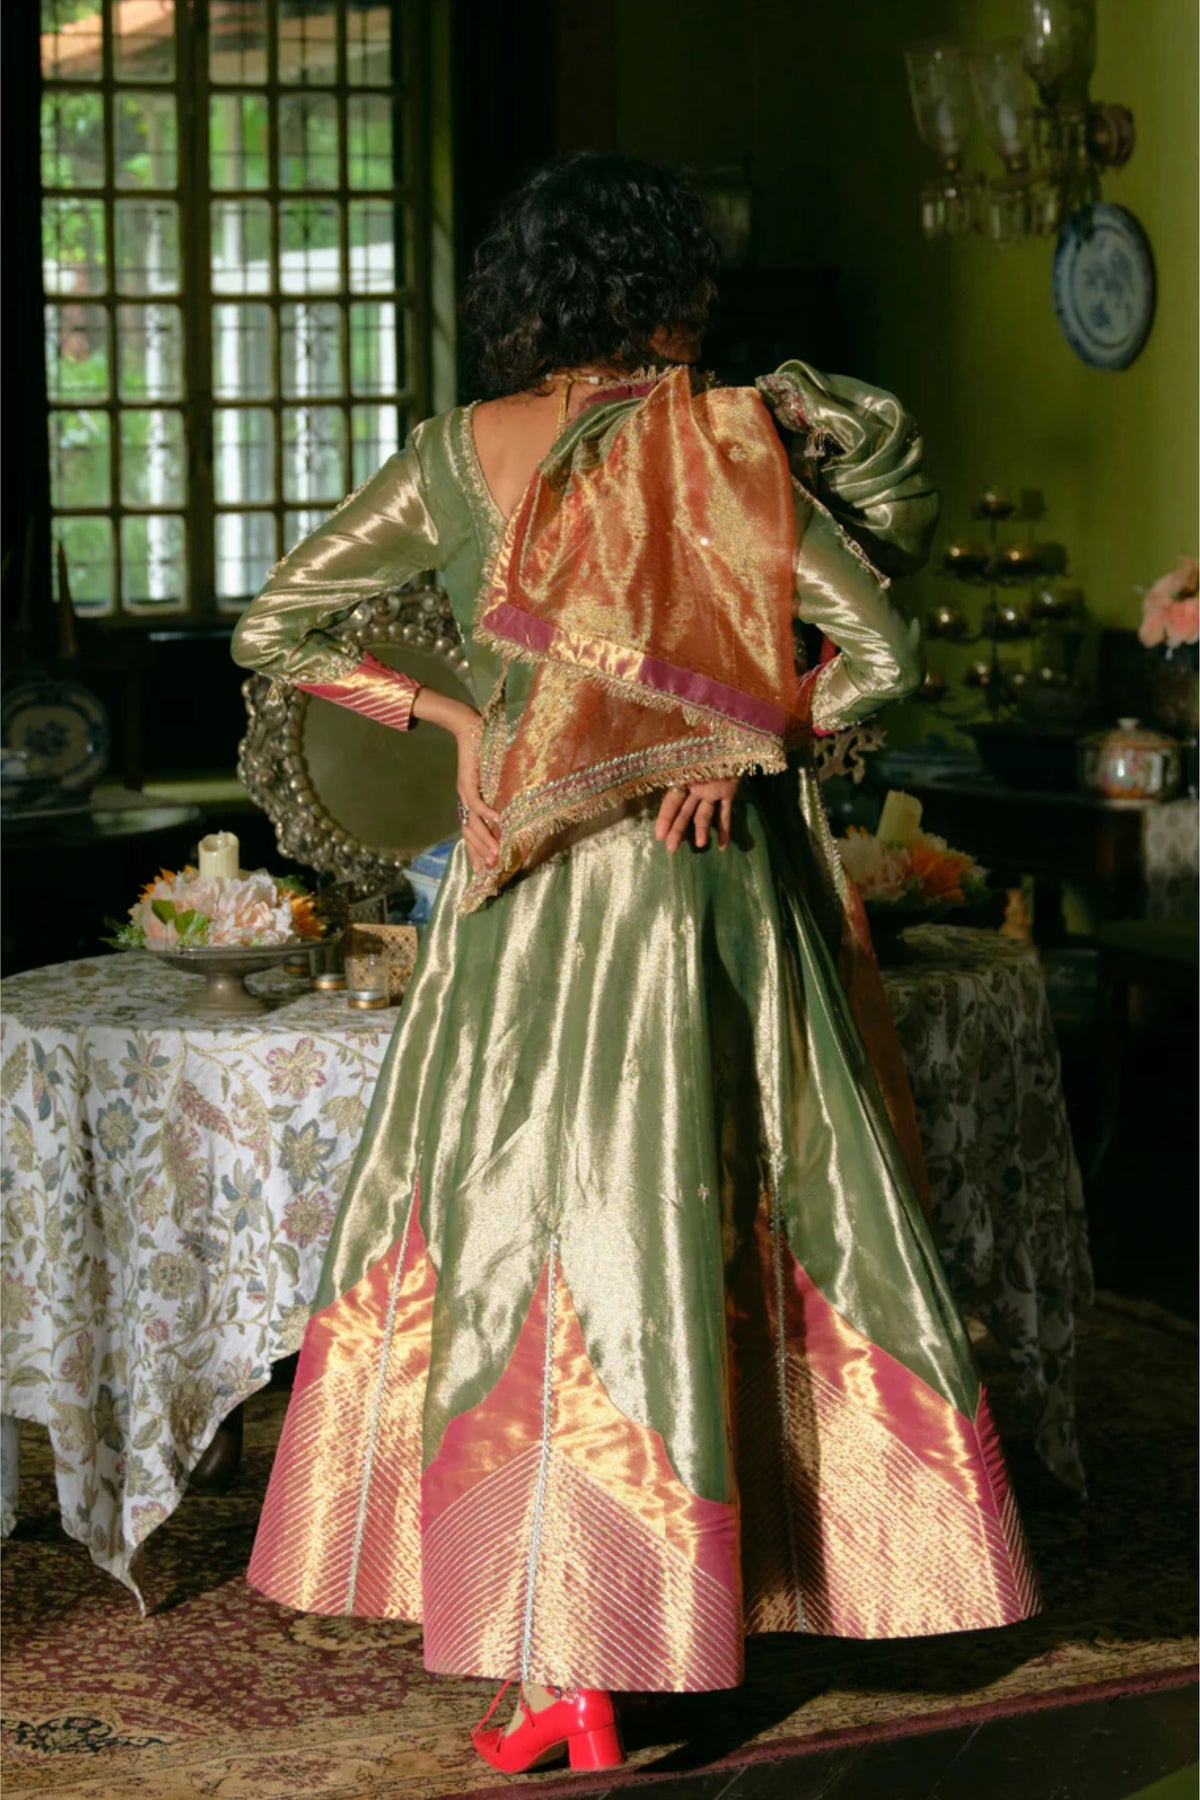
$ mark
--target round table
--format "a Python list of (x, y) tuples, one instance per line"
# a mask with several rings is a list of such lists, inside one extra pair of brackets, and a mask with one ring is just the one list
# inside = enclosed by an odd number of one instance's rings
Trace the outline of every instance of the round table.
[[(184, 1010), (197, 977), (144, 954), (119, 954), (27, 972), (4, 982), (0, 1053), (3, 1225), (0, 1253), (5, 1323), (0, 1352), (1, 1406), (10, 1450), (18, 1417), (49, 1427), (64, 1527), (137, 1596), (136, 1548), (177, 1506), (192, 1471), (225, 1415), (269, 1380), (271, 1363), (297, 1349), (396, 1013), (361, 1013), (274, 970), (249, 978), (272, 1010), (240, 1020), (203, 1021)], [(934, 1229), (960, 1302), (983, 1319), (1011, 1357), (1032, 1404), (1040, 1454), (1066, 1483), (1083, 1486), (1071, 1415), (1071, 1318), (1088, 1285), (1081, 1201), (1057, 1083), (1057, 1060), (1035, 956), (990, 934), (925, 927), (908, 936), (911, 960), (884, 975), (909, 1063), (930, 1162)], [(16, 1458), (6, 1458), (2, 1530), (13, 1524)]]
[(1084, 1199), (1063, 1100), (1059, 1056), (1039, 960), (1034, 948), (991, 932), (944, 926), (921, 926), (904, 933), (900, 960), (882, 970), (888, 1000), (903, 1046), (928, 1166), (935, 1238), (959, 1306), (983, 1322), (1017, 1376), (1015, 1399), (1043, 1464), (1072, 1490), (1084, 1491), (1074, 1409), (1074, 1316), (1094, 1298)]
[[(343, 996), (318, 995), (276, 969), (249, 977), (249, 986), (272, 1002), (270, 1012), (215, 1023), (188, 1015), (185, 1007), (200, 978), (145, 954), (125, 953), (26, 972), (3, 982), (0, 1033), (0, 1175), (4, 1196), (1, 1254), (5, 1329), (0, 1345), (0, 1414), (47, 1424), (56, 1453), (58, 1491), (65, 1530), (89, 1545), (94, 1560), (138, 1592), (132, 1564), (138, 1546), (174, 1509), (200, 1456), (225, 1415), (269, 1380), (271, 1363), (298, 1349), (335, 1213), (396, 1013), (350, 1011)], [(8, 1459), (1, 1530), (11, 1528), (13, 1463)]]

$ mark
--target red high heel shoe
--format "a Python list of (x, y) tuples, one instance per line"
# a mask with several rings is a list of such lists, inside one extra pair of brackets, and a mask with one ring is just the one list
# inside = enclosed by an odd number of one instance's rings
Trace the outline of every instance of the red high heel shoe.
[(601, 1771), (616, 1768), (625, 1762), (611, 1695), (601, 1689), (549, 1690), (560, 1695), (551, 1705), (535, 1713), (521, 1695), (522, 1722), (508, 1731), (503, 1727), (485, 1728), (511, 1683), (506, 1681), (471, 1736), (475, 1749), (488, 1764), (505, 1773), (522, 1773), (559, 1758), (565, 1750), (572, 1770)]

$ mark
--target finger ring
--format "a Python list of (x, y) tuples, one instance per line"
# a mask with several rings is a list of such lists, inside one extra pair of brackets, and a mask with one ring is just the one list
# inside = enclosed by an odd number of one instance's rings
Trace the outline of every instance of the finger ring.
[(470, 819), (470, 809), (460, 800), (457, 804), (458, 815), (461, 822), (465, 824)]

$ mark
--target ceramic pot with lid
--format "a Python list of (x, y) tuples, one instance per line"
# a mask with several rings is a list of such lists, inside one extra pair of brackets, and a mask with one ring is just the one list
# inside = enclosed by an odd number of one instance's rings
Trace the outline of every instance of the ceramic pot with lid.
[(1180, 781), (1180, 747), (1176, 740), (1140, 726), (1137, 719), (1120, 719), (1116, 727), (1092, 734), (1082, 739), (1079, 746), (1079, 770), (1081, 784), (1089, 790), (1113, 799), (1166, 799), (1178, 789)]

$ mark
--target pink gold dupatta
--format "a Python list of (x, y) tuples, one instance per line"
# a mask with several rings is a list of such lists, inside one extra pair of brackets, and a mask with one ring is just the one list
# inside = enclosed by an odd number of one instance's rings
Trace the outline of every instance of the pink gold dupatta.
[(481, 759), (483, 791), (501, 815), (499, 860), (467, 888), (462, 910), (472, 911), (530, 861), (555, 833), (631, 798), (679, 783), (783, 769), (788, 745), (803, 739), (808, 727), (808, 685), (796, 670), (792, 594), (795, 525), (787, 454), (767, 409), (751, 389), (719, 389), (693, 394), (689, 371), (679, 368), (662, 379), (620, 429), (603, 460), (589, 462), (585, 453), (535, 475), (507, 526), (482, 603), (476, 636), (506, 659), (536, 665), (528, 697), (514, 728), (506, 723), (502, 691), (487, 710)]

